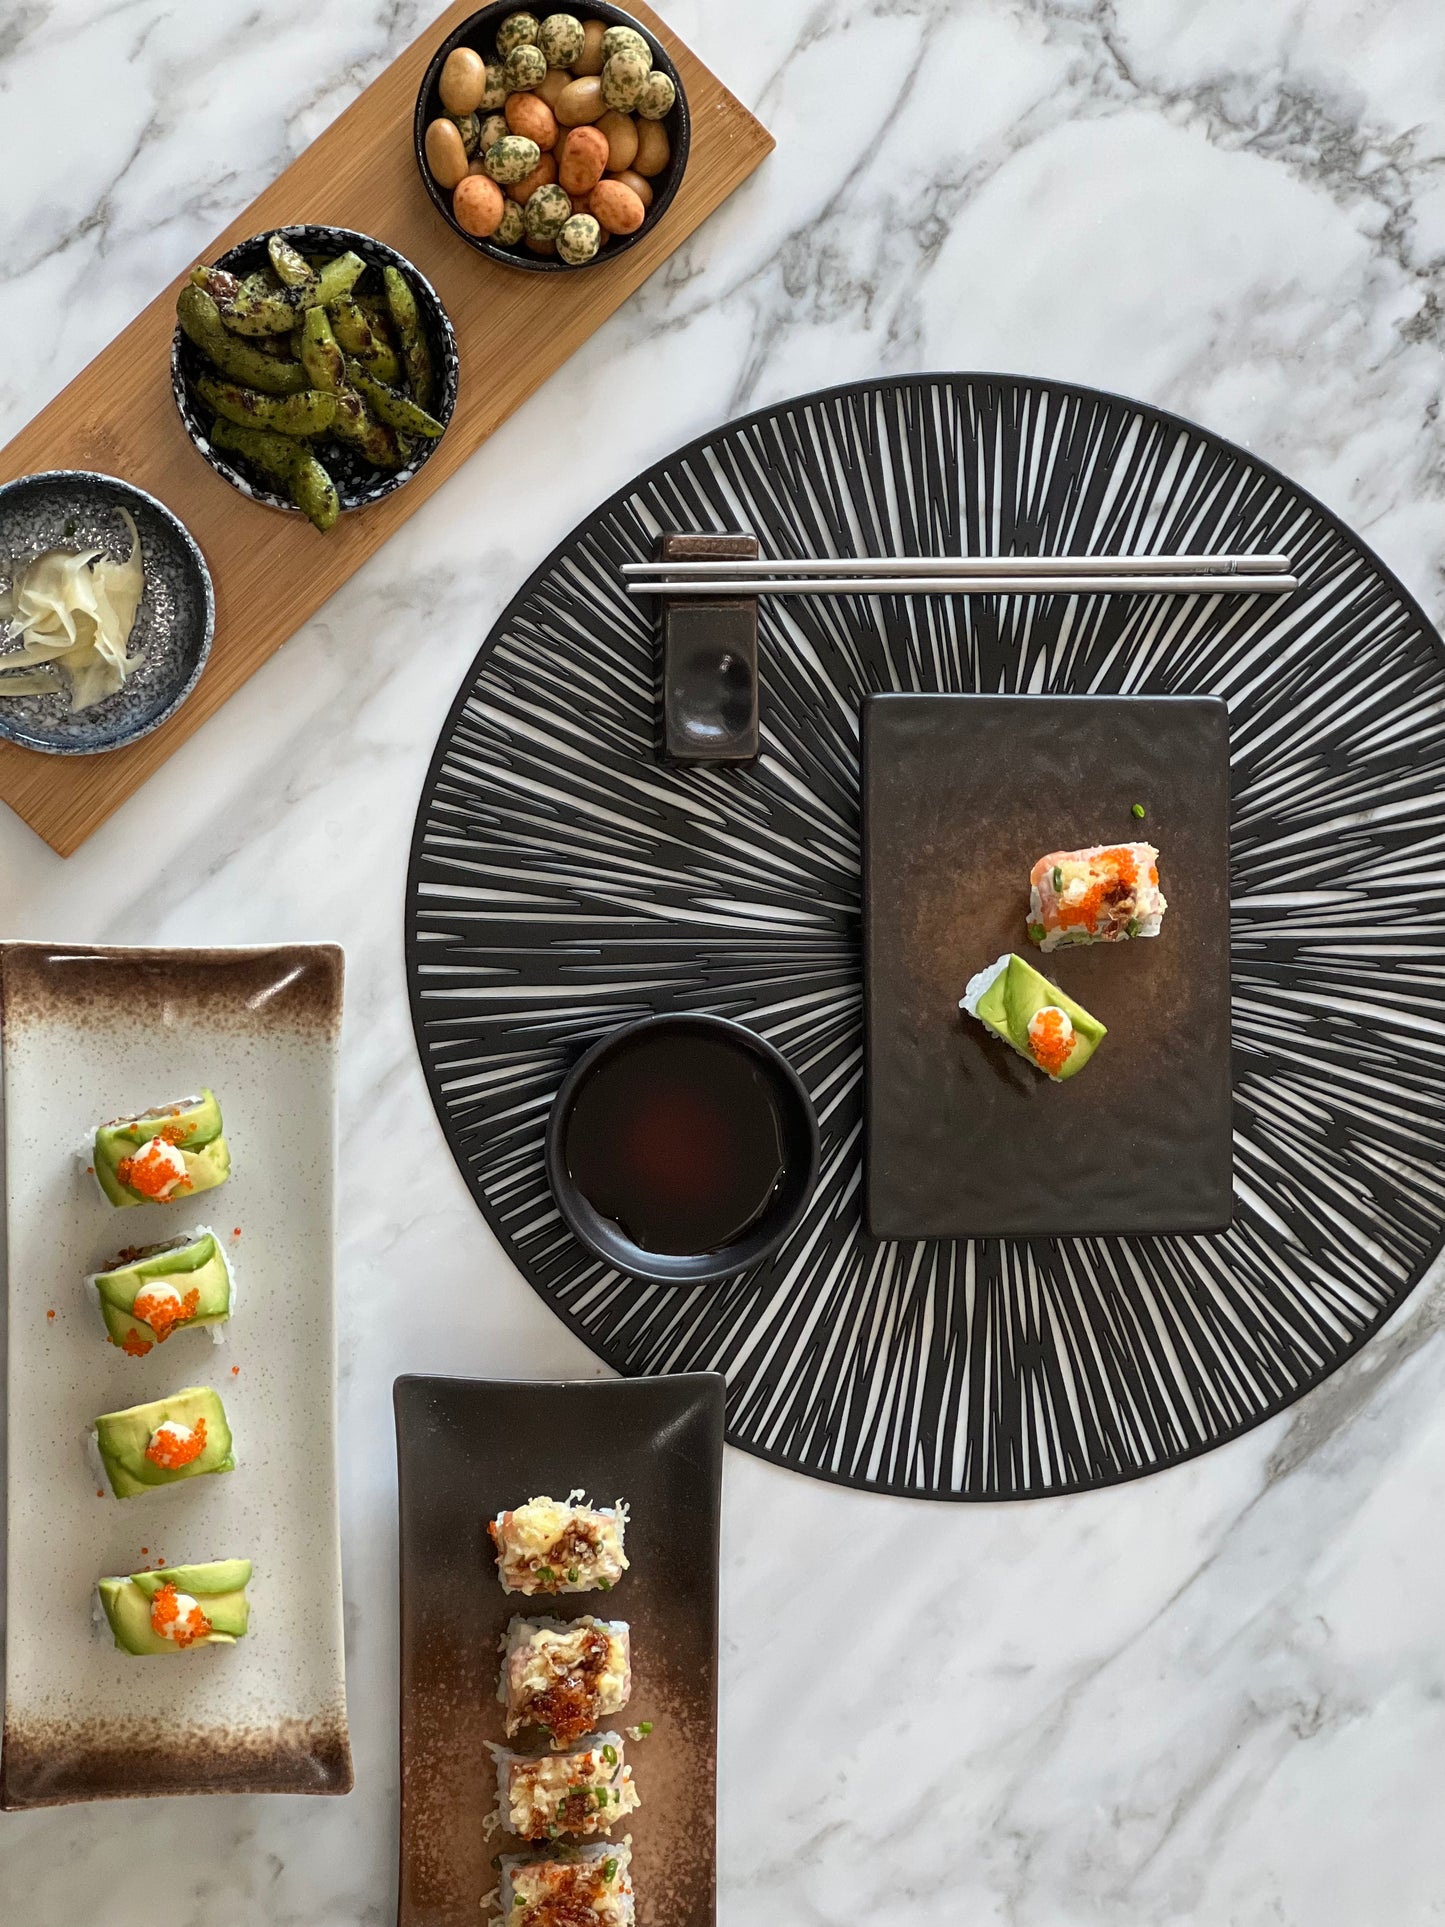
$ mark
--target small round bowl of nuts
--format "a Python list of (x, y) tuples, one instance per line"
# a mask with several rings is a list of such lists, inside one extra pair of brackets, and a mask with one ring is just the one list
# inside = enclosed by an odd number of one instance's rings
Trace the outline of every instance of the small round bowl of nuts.
[(520, 11), (513, 0), (503, 0), (470, 16), (440, 45), (427, 70), (417, 100), (414, 128), (417, 163), (430, 198), (454, 230), (476, 250), (511, 267), (562, 272), (603, 262), (640, 240), (661, 218), (677, 191), (687, 162), (690, 130), (687, 102), (675, 67), (661, 43), (628, 13), (609, 5), (587, 5), (576, 13)]

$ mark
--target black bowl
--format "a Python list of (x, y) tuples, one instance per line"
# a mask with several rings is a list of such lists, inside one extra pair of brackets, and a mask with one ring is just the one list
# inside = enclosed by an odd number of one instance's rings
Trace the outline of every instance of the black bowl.
[[(647, 1018), (608, 1034), (586, 1051), (565, 1078), (550, 1111), (546, 1139), (546, 1166), (551, 1189), (563, 1217), (577, 1238), (599, 1258), (634, 1276), (662, 1283), (691, 1284), (713, 1283), (747, 1270), (771, 1257), (800, 1222), (817, 1180), (820, 1154), (818, 1123), (810, 1096), (798, 1075), (774, 1045), (739, 1023), (705, 1014), (670, 1014)], [(583, 1194), (568, 1171), (565, 1150), (567, 1129), (579, 1091), (599, 1067), (641, 1032), (720, 1038), (749, 1056), (768, 1081), (781, 1125), (784, 1153), (782, 1178), (759, 1219), (735, 1243), (702, 1253), (678, 1255), (648, 1251), (635, 1244), (616, 1223), (600, 1214)]]
[(668, 133), (672, 156), (666, 170), (652, 181), (654, 199), (641, 226), (630, 235), (613, 237), (590, 261), (574, 267), (553, 256), (534, 255), (520, 241), (510, 246), (468, 234), (453, 218), (450, 193), (434, 181), (425, 159), (425, 131), (431, 121), (446, 114), (438, 93), (438, 81), (447, 57), (458, 47), (469, 47), (487, 60), (493, 54), (496, 28), (508, 16), (524, 9), (519, 0), (501, 0), (472, 14), (442, 43), (429, 64), (418, 95), (414, 119), (414, 147), (417, 166), (428, 195), (453, 232), (476, 251), (510, 267), (536, 271), (573, 273), (607, 263), (650, 233), (673, 200), (686, 168), (690, 144), (690, 116), (681, 76), (663, 46), (642, 22), (616, 6), (591, 3), (576, 9), (578, 19), (603, 19), (608, 25), (629, 26), (644, 37), (652, 51), (654, 69), (668, 75), (676, 89), (676, 103), (662, 122)]
[[(381, 294), (381, 269), (391, 265), (402, 272), (416, 295), (419, 318), (433, 358), (439, 388), (430, 412), (445, 426), (451, 419), (458, 393), (459, 354), (451, 323), (434, 288), (407, 258), (380, 241), (356, 231), (328, 225), (298, 225), (269, 230), (235, 245), (212, 264), (241, 277), (268, 265), (267, 242), (271, 233), (280, 232), (303, 254), (337, 254), (352, 250), (369, 264), (357, 287), (366, 294)], [(230, 452), (213, 449), (207, 432), (211, 411), (198, 404), (192, 383), (210, 367), (201, 351), (177, 326), (172, 338), (171, 371), (173, 396), (189, 436), (210, 467), (253, 501), (294, 514), (302, 513), (289, 496), (278, 490), (274, 479)], [(397, 470), (377, 470), (347, 445), (326, 441), (317, 452), (336, 485), (343, 512), (380, 500), (409, 481), (430, 458), (442, 438), (421, 441), (412, 460)]]

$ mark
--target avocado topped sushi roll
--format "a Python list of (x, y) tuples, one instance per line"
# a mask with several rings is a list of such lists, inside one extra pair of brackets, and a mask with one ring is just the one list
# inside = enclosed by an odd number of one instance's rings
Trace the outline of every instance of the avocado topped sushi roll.
[(548, 1736), (553, 1752), (564, 1751), (625, 1705), (631, 1692), (629, 1629), (624, 1622), (599, 1620), (589, 1615), (573, 1621), (513, 1619), (509, 1626), (498, 1696), (506, 1709), (506, 1734), (509, 1739), (533, 1727)]
[(633, 1927), (636, 1917), (631, 1872), (631, 1838), (618, 1843), (600, 1843), (544, 1857), (502, 1855), (500, 1899), (502, 1927)]
[(136, 1657), (178, 1654), (198, 1645), (233, 1645), (248, 1632), (249, 1606), (245, 1591), (252, 1574), (251, 1561), (242, 1559), (154, 1570), (98, 1580), (99, 1600), (118, 1649)]
[(1134, 842), (1049, 853), (1034, 865), (1031, 873), (1029, 936), (1045, 952), (1076, 943), (1116, 943), (1135, 938), (1158, 936), (1167, 902), (1159, 888), (1157, 848), (1148, 843)]
[(221, 1397), (210, 1387), (191, 1387), (154, 1402), (99, 1416), (93, 1433), (99, 1457), (115, 1497), (123, 1499), (194, 1477), (234, 1471), (232, 1437)]
[(124, 1251), (89, 1280), (96, 1291), (111, 1342), (133, 1356), (143, 1356), (178, 1329), (218, 1325), (231, 1317), (233, 1284), (227, 1260), (213, 1231), (200, 1227), (189, 1237)]
[(1020, 956), (1007, 953), (970, 979), (960, 1006), (1053, 1081), (1062, 1082), (1083, 1069), (1106, 1034), (1106, 1027)]
[(230, 1161), (219, 1104), (212, 1090), (204, 1089), (201, 1094), (99, 1126), (90, 1155), (94, 1175), (105, 1197), (116, 1207), (180, 1201), (221, 1185), (229, 1175)]
[(559, 1834), (592, 1835), (608, 1832), (641, 1804), (625, 1754), (625, 1741), (618, 1732), (598, 1733), (562, 1752), (533, 1757), (495, 1748), (498, 1768), (498, 1805), (496, 1819), (505, 1831), (526, 1841), (553, 1838)]
[(521, 1507), (501, 1513), (487, 1528), (496, 1547), (499, 1578), (505, 1592), (529, 1595), (551, 1595), (612, 1589), (629, 1565), (622, 1546), (628, 1513), (622, 1500), (607, 1508), (589, 1508), (581, 1491), (573, 1491), (565, 1503), (546, 1496), (532, 1497)]

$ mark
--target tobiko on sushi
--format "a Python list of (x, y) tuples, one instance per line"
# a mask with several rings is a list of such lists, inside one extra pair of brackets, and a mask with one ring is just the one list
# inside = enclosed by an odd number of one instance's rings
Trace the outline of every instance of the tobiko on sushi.
[(1138, 842), (1054, 852), (1040, 858), (1031, 871), (1029, 934), (1045, 953), (1068, 944), (1121, 942), (1132, 938), (1158, 936), (1167, 903), (1159, 888), (1157, 848)]

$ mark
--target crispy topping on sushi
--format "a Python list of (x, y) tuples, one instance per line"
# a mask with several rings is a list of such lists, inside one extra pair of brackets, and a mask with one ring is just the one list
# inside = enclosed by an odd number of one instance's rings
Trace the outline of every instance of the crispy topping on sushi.
[(1167, 904), (1159, 888), (1157, 848), (1147, 843), (1127, 843), (1050, 853), (1034, 864), (1031, 874), (1029, 935), (1046, 952), (1073, 943), (1121, 942), (1138, 936), (1157, 936)]
[(1028, 962), (1015, 954), (1005, 954), (969, 980), (960, 1007), (1053, 1081), (1061, 1082), (1083, 1069), (1106, 1034), (1106, 1027)]
[(520, 1856), (503, 1856), (501, 1898), (503, 1927), (631, 1927), (636, 1918), (630, 1869), (631, 1839), (615, 1844), (599, 1844), (544, 1858), (530, 1859)]
[(506, 1708), (506, 1734), (509, 1739), (528, 1728), (538, 1728), (548, 1734), (553, 1751), (563, 1751), (625, 1705), (631, 1690), (629, 1635), (625, 1622), (602, 1622), (589, 1615), (572, 1622), (513, 1619), (509, 1628), (498, 1696)]
[(213, 1092), (207, 1089), (199, 1095), (99, 1125), (87, 1155), (88, 1165), (107, 1200), (117, 1206), (170, 1202), (217, 1187), (229, 1176), (230, 1158), (223, 1130), (220, 1106)]
[(496, 1548), (499, 1577), (505, 1592), (529, 1595), (550, 1595), (611, 1589), (629, 1566), (622, 1545), (628, 1510), (620, 1499), (612, 1508), (589, 1508), (582, 1492), (573, 1492), (565, 1503), (540, 1495), (515, 1510), (501, 1513), (488, 1527)]
[(156, 1594), (151, 1604), (150, 1622), (152, 1630), (158, 1637), (171, 1640), (182, 1649), (209, 1637), (213, 1627), (193, 1596), (178, 1591), (173, 1583), (167, 1581)]
[(204, 1228), (171, 1242), (124, 1250), (92, 1279), (111, 1341), (131, 1356), (143, 1356), (178, 1329), (217, 1326), (230, 1317), (233, 1289), (228, 1263), (214, 1234)]
[(641, 1804), (625, 1754), (625, 1742), (620, 1734), (605, 1731), (562, 1753), (532, 1758), (498, 1749), (498, 1816), (504, 1829), (522, 1839), (537, 1840), (567, 1833), (582, 1835), (604, 1834)]

